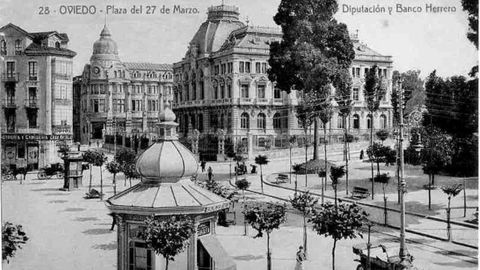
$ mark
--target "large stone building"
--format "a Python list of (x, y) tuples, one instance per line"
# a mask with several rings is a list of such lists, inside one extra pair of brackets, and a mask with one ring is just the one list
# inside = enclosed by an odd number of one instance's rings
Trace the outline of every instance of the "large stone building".
[(0, 31), (3, 35), (0, 39), (0, 50), (2, 66), (0, 89), (0, 96), (2, 100), (2, 111), (0, 115), (2, 154), (2, 163), (12, 167), (27, 167), (32, 170), (60, 161), (57, 151), (56, 142), (63, 140), (71, 141), (72, 135), (72, 61), (76, 53), (68, 49), (68, 35), (54, 31), (30, 33), (11, 23), (1, 27)]
[(173, 76), (171, 64), (129, 63), (120, 61), (116, 42), (112, 39), (109, 29), (105, 26), (101, 32), (100, 37), (93, 45), (93, 51), (89, 64), (85, 65), (82, 77), (75, 82), (81, 90), (80, 99), (80, 139), (82, 144), (98, 141), (109, 144), (115, 143), (126, 147), (138, 148), (141, 143), (143, 149), (148, 145), (150, 140), (156, 137), (155, 126), (158, 121), (158, 114), (162, 110), (164, 101), (171, 101)]
[[(245, 25), (239, 18), (239, 8), (232, 6), (221, 5), (209, 7), (207, 19), (200, 27), (190, 42), (186, 55), (181, 61), (174, 64), (174, 99), (173, 108), (178, 117), (180, 133), (184, 136), (190, 136), (195, 129), (204, 134), (211, 134), (223, 129), (227, 137), (237, 142), (251, 136), (253, 147), (262, 147), (269, 141), (274, 146), (285, 146), (287, 135), (303, 135), (303, 130), (299, 125), (295, 112), (295, 107), (301, 99), (301, 93), (295, 90), (288, 94), (277, 89), (274, 82), (269, 81), (267, 73), (271, 42), (281, 40), (282, 36), (280, 29)], [(356, 56), (351, 68), (354, 86), (352, 96), (354, 103), (354, 108), (349, 120), (352, 132), (362, 139), (371, 123), (366, 107), (363, 93), (364, 73), (376, 63), (379, 67), (381, 76), (387, 79), (387, 96), (381, 103), (380, 109), (373, 118), (375, 128), (392, 128), (392, 113), (390, 101), (392, 66), (391, 56), (383, 56), (360, 43), (356, 35), (352, 37)], [(334, 141), (340, 138), (344, 124), (336, 112), (329, 125), (330, 134)]]

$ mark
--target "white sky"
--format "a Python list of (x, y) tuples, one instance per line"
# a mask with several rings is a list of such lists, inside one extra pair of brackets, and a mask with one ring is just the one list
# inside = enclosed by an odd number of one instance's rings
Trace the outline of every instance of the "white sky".
[[(178, 5), (197, 8), (200, 12), (192, 15), (171, 14), (167, 15), (108, 15), (108, 25), (117, 44), (122, 61), (172, 63), (180, 60), (184, 55), (188, 44), (200, 25), (206, 18), (206, 11), (209, 6), (221, 4), (221, 0), (76, 0), (46, 0), (24, 1), (0, 0), (0, 26), (11, 22), (30, 32), (54, 30), (67, 33), (70, 39), (70, 48), (78, 53), (74, 60), (74, 72), (79, 75), (91, 56), (93, 42), (98, 39), (105, 20), (104, 15), (97, 10), (104, 9), (106, 4), (130, 8), (134, 5), (151, 5), (171, 7)], [(346, 23), (351, 33), (358, 29), (360, 40), (381, 54), (393, 56), (394, 68), (401, 71), (412, 69), (419, 69), (423, 78), (435, 68), (440, 76), (465, 75), (478, 63), (478, 54), (474, 46), (466, 39), (467, 25), (467, 16), (461, 7), (460, 0), (339, 0), (340, 10), (337, 14), (338, 20)], [(225, 0), (225, 4), (239, 6), (242, 20), (249, 19), (251, 25), (276, 26), (272, 19), (281, 0)], [(421, 13), (367, 14), (352, 14), (342, 12), (343, 3), (354, 6), (373, 4), (383, 6), (394, 6), (398, 3), (413, 6), (420, 6), (424, 9)], [(59, 15), (59, 6), (74, 4), (96, 5), (97, 15)], [(457, 11), (453, 13), (425, 13), (425, 5), (430, 3), (441, 6), (454, 6)], [(40, 6), (47, 6), (58, 12), (47, 15), (39, 15)]]

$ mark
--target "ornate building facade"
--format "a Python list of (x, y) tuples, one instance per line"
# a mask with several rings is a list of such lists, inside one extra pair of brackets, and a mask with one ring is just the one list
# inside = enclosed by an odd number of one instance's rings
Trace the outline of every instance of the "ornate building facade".
[(0, 90), (2, 109), (0, 116), (2, 164), (12, 167), (25, 167), (31, 170), (37, 169), (61, 161), (57, 152), (56, 142), (60, 140), (70, 141), (72, 137), (72, 62), (76, 53), (68, 49), (69, 40), (67, 34), (54, 31), (30, 33), (11, 23), (0, 28), (3, 37), (0, 37), (0, 59), (2, 63)]
[(173, 77), (172, 66), (168, 64), (138, 63), (127, 63), (120, 60), (116, 43), (106, 25), (101, 32), (100, 37), (93, 45), (93, 51), (89, 64), (85, 65), (81, 79), (76, 80), (81, 90), (79, 107), (81, 115), (80, 134), (81, 143), (86, 144), (96, 140), (105, 143), (137, 148), (142, 143), (145, 149), (150, 140), (156, 138), (155, 129), (159, 113), (163, 108), (164, 102), (171, 101)]
[[(222, 128), (227, 136), (232, 138), (237, 142), (252, 136), (253, 147), (262, 147), (269, 141), (272, 146), (284, 146), (289, 135), (300, 135), (305, 134), (296, 117), (295, 108), (301, 99), (301, 93), (295, 90), (288, 94), (277, 89), (274, 82), (269, 81), (267, 73), (271, 42), (281, 40), (282, 36), (280, 29), (263, 27), (249, 26), (239, 20), (239, 8), (232, 6), (221, 5), (209, 7), (207, 19), (199, 28), (190, 43), (185, 57), (174, 65), (174, 111), (178, 117), (180, 135), (190, 136), (195, 129), (204, 134), (211, 134)], [(373, 115), (374, 129), (388, 129), (392, 127), (392, 109), (390, 101), (392, 79), (392, 60), (390, 56), (383, 56), (361, 43), (356, 34), (352, 38), (356, 55), (351, 67), (353, 82), (352, 98), (354, 102), (353, 111), (348, 122), (352, 133), (360, 139), (367, 135), (372, 121), (367, 111), (363, 91), (364, 77), (369, 68), (375, 64), (379, 66), (379, 75), (385, 78), (387, 92), (378, 112)], [(329, 124), (330, 135), (335, 140), (341, 140), (344, 124), (336, 111)]]

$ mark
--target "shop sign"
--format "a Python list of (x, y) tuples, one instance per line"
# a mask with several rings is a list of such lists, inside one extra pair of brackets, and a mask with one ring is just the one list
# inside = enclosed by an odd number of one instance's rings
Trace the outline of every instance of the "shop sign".
[(206, 235), (210, 234), (210, 222), (208, 221), (206, 222), (200, 223), (197, 228), (197, 235), (200, 236)]
[(43, 140), (71, 140), (72, 136), (71, 134), (56, 134), (52, 135), (38, 134), (2, 134), (2, 140), (13, 140), (17, 141), (28, 140), (34, 140), (38, 141)]

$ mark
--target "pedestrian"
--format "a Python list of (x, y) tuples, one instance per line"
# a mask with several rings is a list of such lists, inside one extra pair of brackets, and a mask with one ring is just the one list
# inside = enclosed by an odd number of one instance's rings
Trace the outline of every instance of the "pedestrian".
[(99, 141), (97, 139), (96, 143), (98, 149), (99, 146)]
[(208, 177), (209, 181), (211, 181), (213, 176), (213, 170), (210, 166), (207, 171), (208, 173)]
[(116, 220), (115, 215), (114, 213), (109, 213), (110, 216), (112, 216), (112, 220), (113, 218), (110, 230), (113, 231), (116, 224)]
[(78, 151), (80, 151), (81, 145), (78, 141), (77, 143), (77, 147)]
[(363, 160), (364, 154), (363, 148), (360, 153), (360, 160)]
[(205, 172), (206, 163), (203, 159), (201, 162), (202, 173), (203, 172)]
[(303, 246), (299, 246), (299, 248), (296, 254), (296, 264), (294, 269), (297, 270), (303, 270), (303, 261), (307, 260), (306, 259), (306, 256), (303, 250)]

